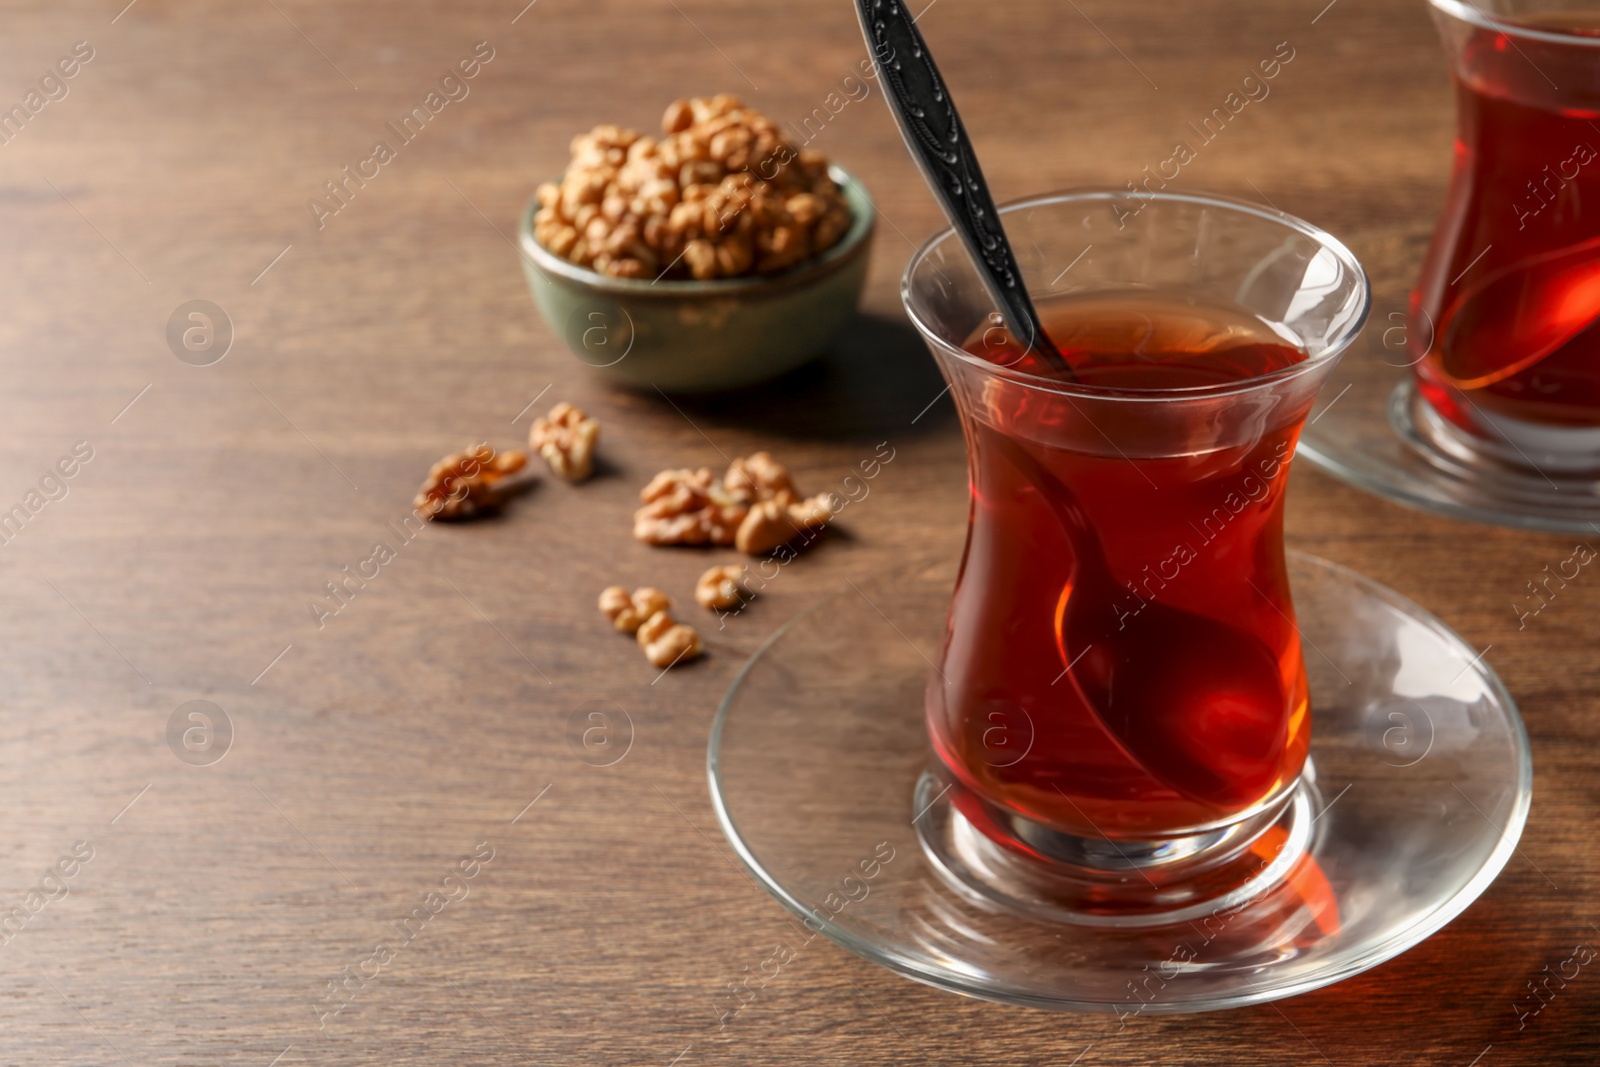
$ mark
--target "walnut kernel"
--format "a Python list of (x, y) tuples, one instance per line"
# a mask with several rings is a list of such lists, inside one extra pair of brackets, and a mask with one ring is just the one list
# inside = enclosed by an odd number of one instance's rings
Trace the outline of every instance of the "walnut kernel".
[(822, 495), (795, 503), (791, 493), (754, 504), (737, 531), (735, 543), (739, 551), (752, 555), (764, 554), (792, 541), (806, 532), (820, 528), (832, 518), (832, 510)]
[(786, 468), (776, 462), (769, 453), (762, 451), (747, 457), (737, 458), (733, 460), (724, 479), (725, 486), (736, 492), (747, 493), (750, 499), (767, 499), (783, 491), (793, 492), (793, 486)]
[(671, 600), (661, 590), (651, 587), (640, 587), (634, 591), (632, 599), (635, 610), (640, 614), (642, 620), (647, 619), (659, 613), (668, 611), (671, 607)]
[(523, 469), (527, 460), (526, 453), (519, 450), (508, 450), (498, 453), (485, 442), (445, 457), (433, 465), (413, 501), (413, 510), (430, 518), (449, 519), (466, 518), (497, 508), (510, 494), (516, 483), (509, 477)]
[(636, 636), (648, 659), (656, 667), (665, 669), (697, 657), (703, 650), (698, 633), (691, 627), (675, 622), (666, 611), (658, 611), (639, 627)]
[(633, 620), (631, 628), (623, 619), (624, 613), (632, 613), (632, 600), (626, 589), (620, 586), (611, 586), (602, 591), (598, 599), (598, 608), (613, 623), (618, 631), (629, 632), (637, 628), (637, 620)]
[(664, 613), (670, 609), (671, 601), (662, 591), (652, 587), (640, 587), (630, 595), (622, 586), (611, 586), (601, 592), (599, 599), (599, 608), (619, 632), (635, 633), (644, 621), (659, 613)]
[(829, 522), (833, 514), (824, 495), (800, 500), (787, 470), (764, 451), (733, 460), (723, 478), (717, 482), (708, 468), (661, 471), (639, 494), (644, 505), (635, 512), (634, 537), (649, 544), (732, 545), (749, 554), (763, 554)]
[(562, 402), (554, 406), (547, 417), (536, 419), (530, 429), (529, 446), (541, 455), (554, 473), (572, 483), (582, 482), (592, 474), (594, 452), (600, 433), (600, 422), (570, 403)]
[(745, 581), (746, 568), (742, 566), (721, 566), (708, 569), (697, 582), (695, 594), (698, 603), (709, 610), (724, 610), (733, 608), (739, 605), (746, 590)]
[(851, 211), (820, 153), (797, 149), (769, 119), (730, 94), (674, 101), (663, 114), (661, 139), (605, 124), (572, 139), (570, 162), (560, 183), (539, 186), (533, 233), (542, 246), (569, 261), (607, 275), (635, 278), (710, 278), (781, 272), (835, 245), (851, 225)]
[(651, 544), (731, 544), (748, 508), (748, 502), (714, 481), (710, 469), (702, 468), (698, 470), (681, 469), (661, 471), (639, 494), (644, 505), (635, 512), (634, 535), (638, 540)]

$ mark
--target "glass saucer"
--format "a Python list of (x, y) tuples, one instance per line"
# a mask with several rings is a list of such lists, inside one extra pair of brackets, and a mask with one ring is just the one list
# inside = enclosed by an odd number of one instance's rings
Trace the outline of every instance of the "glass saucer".
[[(1472, 455), (1453, 439), (1458, 434), (1417, 400), (1410, 368), (1416, 357), (1408, 347), (1407, 306), (1431, 235), (1432, 220), (1357, 235), (1347, 243), (1368, 272), (1372, 291), (1372, 311), (1368, 326), (1335, 367), (1302, 436), (1297, 452), (1322, 470), (1354, 486), (1405, 505), (1458, 518), (1542, 531), (1593, 533), (1600, 525), (1600, 481), (1562, 476), (1552, 464), (1539, 464), (1543, 472)], [(1433, 338), (1422, 337), (1425, 349)]]
[(1314, 719), (1308, 780), (1296, 800), (1308, 812), (1306, 862), (1268, 891), (1168, 925), (1091, 926), (989, 894), (950, 869), (937, 840), (954, 815), (944, 797), (930, 794), (923, 700), (949, 601), (949, 581), (919, 576), (849, 587), (803, 612), (774, 634), (744, 667), (718, 711), (707, 754), (711, 793), (721, 826), (746, 867), (813, 932), (898, 973), (953, 992), (1022, 1006), (1135, 1014), (1200, 1011), (1262, 1002), (1301, 993), (1356, 974), (1411, 948), (1456, 916), (1489, 885), (1514, 850), (1527, 814), (1533, 777), (1527, 738), (1514, 702), (1475, 650), (1414, 604), (1354, 572), (1312, 557), (1290, 554), (1291, 579), (1311, 680)]

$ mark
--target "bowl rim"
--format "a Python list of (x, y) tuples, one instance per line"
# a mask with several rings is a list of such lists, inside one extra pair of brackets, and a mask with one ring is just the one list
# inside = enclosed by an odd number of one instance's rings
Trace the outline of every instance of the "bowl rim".
[(537, 193), (530, 198), (522, 213), (518, 233), (518, 249), (525, 261), (548, 279), (551, 274), (593, 290), (621, 295), (678, 299), (686, 297), (711, 296), (735, 297), (810, 281), (839, 268), (865, 248), (876, 223), (876, 207), (860, 179), (836, 164), (829, 164), (829, 175), (840, 187), (852, 211), (852, 223), (842, 238), (827, 250), (781, 273), (705, 280), (689, 279), (644, 280), (612, 277), (575, 264), (543, 247), (533, 235), (533, 219), (538, 207)]

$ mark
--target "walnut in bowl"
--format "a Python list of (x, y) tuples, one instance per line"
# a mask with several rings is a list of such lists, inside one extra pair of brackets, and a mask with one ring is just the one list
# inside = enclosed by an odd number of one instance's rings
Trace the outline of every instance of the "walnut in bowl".
[(661, 139), (603, 126), (573, 140), (573, 160), (561, 182), (543, 185), (523, 217), (520, 238), (524, 269), (537, 306), (578, 358), (626, 384), (683, 392), (733, 388), (780, 374), (819, 354), (853, 315), (865, 278), (873, 218), (872, 201), (854, 178), (815, 154), (795, 150), (770, 122), (729, 96), (679, 101), (667, 110)]

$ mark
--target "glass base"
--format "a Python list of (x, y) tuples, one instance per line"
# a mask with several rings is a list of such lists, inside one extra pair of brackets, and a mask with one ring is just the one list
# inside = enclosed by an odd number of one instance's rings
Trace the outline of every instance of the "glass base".
[[(1586, 429), (1557, 430), (1505, 418), (1496, 421), (1497, 440), (1467, 433), (1439, 414), (1409, 378), (1396, 386), (1388, 405), (1389, 422), (1402, 441), (1453, 480), (1474, 483), (1483, 495), (1524, 507), (1577, 509), (1576, 514), (1600, 513), (1600, 480), (1595, 477), (1595, 458), (1600, 456), (1600, 432)], [(1550, 449), (1550, 437), (1562, 434), (1595, 445), (1580, 458), (1565, 456)]]
[(1269, 825), (1237, 831), (1243, 849), (1212, 840), (1176, 856), (1123, 842), (1125, 857), (1085, 839), (1037, 839), (1052, 861), (1030, 860), (998, 846), (970, 823), (984, 816), (933, 770), (924, 727), (924, 687), (949, 603), (950, 576), (917, 575), (849, 588), (791, 619), (745, 666), (719, 710), (708, 749), (711, 792), (720, 823), (745, 867), (814, 933), (908, 977), (951, 991), (1012, 1004), (1135, 1015), (1206, 1010), (1274, 1000), (1330, 984), (1394, 957), (1448, 923), (1485, 889), (1515, 849), (1529, 805), (1532, 773), (1527, 738), (1513, 701), (1476, 651), (1415, 605), (1360, 575), (1320, 560), (1291, 554), (1290, 575), (1307, 652), (1313, 704), (1312, 764), (1282, 807), (1262, 814)]
[[(1268, 892), (1307, 860), (1314, 814), (1319, 807), (1309, 763), (1300, 784), (1269, 809), (1228, 828), (1175, 841), (1135, 842), (1079, 837), (1047, 828), (993, 808), (955, 781), (942, 767), (924, 772), (917, 784), (913, 809), (923, 814), (914, 823), (924, 855), (949, 883), (975, 902), (1050, 921), (1106, 926), (1157, 926), (1202, 918)], [(1025, 843), (1027, 850), (1002, 844), (1007, 838)]]
[[(1407, 306), (1431, 232), (1431, 221), (1357, 236), (1348, 243), (1369, 272), (1373, 290), (1372, 322), (1335, 368), (1304, 431), (1297, 452), (1324, 471), (1356, 487), (1409, 506), (1454, 517), (1527, 529), (1592, 534), (1600, 521), (1600, 481), (1562, 472), (1562, 464), (1551, 448), (1541, 448), (1536, 427), (1511, 435), (1497, 456), (1494, 443), (1475, 440), (1442, 420), (1414, 391), (1411, 367), (1416, 358), (1408, 333)], [(1433, 338), (1420, 338), (1425, 349)]]

